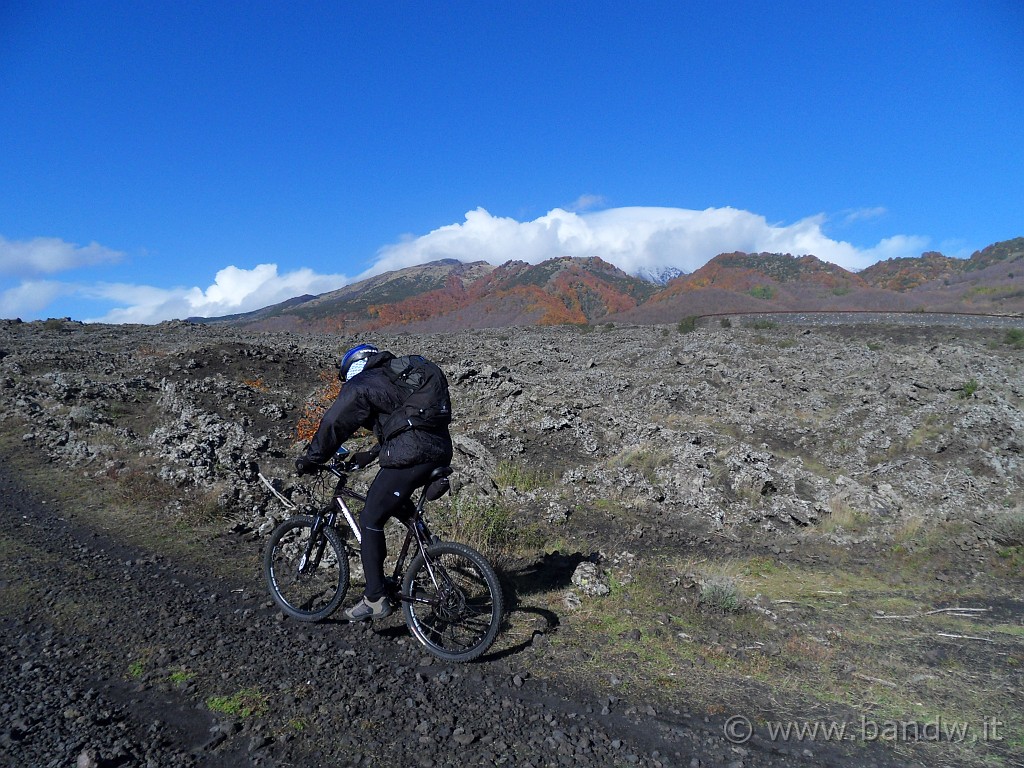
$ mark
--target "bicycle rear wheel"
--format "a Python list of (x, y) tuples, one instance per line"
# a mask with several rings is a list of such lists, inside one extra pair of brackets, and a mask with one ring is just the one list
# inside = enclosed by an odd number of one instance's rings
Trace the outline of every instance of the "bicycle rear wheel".
[(332, 527), (324, 526), (314, 545), (309, 547), (310, 538), (316, 517), (302, 515), (291, 518), (278, 525), (271, 534), (265, 549), (263, 567), (265, 578), (274, 601), (288, 616), (303, 621), (319, 621), (331, 615), (343, 601), (349, 584), (349, 567), (346, 548), (337, 531)]
[(486, 652), (496, 638), (503, 615), (503, 596), (497, 576), (489, 562), (478, 552), (460, 543), (443, 542), (430, 546), (427, 551), (434, 578), (422, 553), (416, 555), (405, 574), (402, 587), (404, 618), (411, 631), (430, 653), (443, 660), (454, 662), (471, 661)]

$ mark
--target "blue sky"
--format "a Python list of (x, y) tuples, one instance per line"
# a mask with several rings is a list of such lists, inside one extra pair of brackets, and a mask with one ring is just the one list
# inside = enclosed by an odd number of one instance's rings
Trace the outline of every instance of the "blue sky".
[(6, 0), (0, 4), (0, 317), (153, 322), (169, 318), (245, 311), (303, 293), (319, 293), (383, 270), (441, 257), (539, 260), (558, 255), (600, 255), (629, 271), (674, 266), (690, 271), (721, 251), (752, 250), (810, 253), (850, 268), (933, 249), (959, 257), (999, 240), (1024, 235), (1024, 6), (1014, 0), (979, 2), (445, 2), (61, 2)]

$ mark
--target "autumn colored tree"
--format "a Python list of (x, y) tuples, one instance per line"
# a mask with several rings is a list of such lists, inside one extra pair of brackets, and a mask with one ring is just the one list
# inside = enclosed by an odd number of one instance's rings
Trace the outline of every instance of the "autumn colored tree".
[(425, 320), (456, 311), (464, 306), (467, 302), (468, 295), (460, 278), (455, 275), (449, 275), (444, 287), (396, 302), (385, 304), (372, 305), (367, 308), (368, 315), (374, 319), (369, 327), (373, 329)]
[(340, 392), (342, 385), (335, 370), (331, 370), (320, 373), (321, 383), (306, 401), (296, 427), (297, 440), (307, 443), (315, 434), (322, 416)]

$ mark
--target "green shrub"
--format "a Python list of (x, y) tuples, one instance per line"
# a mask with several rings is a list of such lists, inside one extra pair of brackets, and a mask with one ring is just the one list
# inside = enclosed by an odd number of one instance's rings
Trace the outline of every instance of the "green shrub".
[(680, 334), (685, 334), (694, 331), (697, 327), (697, 316), (686, 316), (679, 321), (677, 328)]
[(1019, 349), (1024, 347), (1024, 329), (1017, 328), (1014, 328), (1007, 330), (1003, 340), (1003, 343)]
[(732, 328), (732, 323), (731, 319), (727, 318), (722, 318), (720, 321), (720, 326), (723, 328)]
[(774, 289), (770, 286), (763, 285), (759, 285), (749, 290), (749, 293), (752, 297), (765, 300), (770, 300), (774, 297), (775, 293)]
[(971, 397), (976, 393), (980, 386), (978, 381), (972, 377), (962, 387), (959, 397), (962, 399), (966, 399)]
[(743, 602), (738, 585), (735, 579), (726, 575), (714, 575), (704, 579), (700, 584), (698, 597), (698, 601), (701, 606), (709, 609), (728, 613), (740, 611), (743, 606)]
[(1011, 547), (1024, 545), (1024, 509), (1018, 509), (1012, 512), (998, 514), (992, 522), (992, 537), (996, 542)]

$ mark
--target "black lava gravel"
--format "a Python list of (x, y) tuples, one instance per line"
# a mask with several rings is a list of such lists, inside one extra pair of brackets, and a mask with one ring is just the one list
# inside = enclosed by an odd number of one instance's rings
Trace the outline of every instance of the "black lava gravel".
[(888, 750), (859, 748), (854, 756), (833, 745), (732, 744), (723, 737), (723, 719), (693, 715), (667, 719), (647, 706), (612, 697), (567, 692), (530, 671), (536, 647), (462, 666), (435, 661), (411, 638), (398, 616), (377, 627), (330, 622), (307, 626), (284, 618), (271, 604), (258, 577), (258, 543), (228, 536), (214, 544), (243, 554), (252, 549), (252, 579), (234, 583), (118, 542), (116, 532), (92, 529), (52, 502), (22, 490), (7, 463), (0, 459), (0, 591), (4, 600), (0, 638), (0, 765), (99, 768), (114, 766), (517, 766), (680, 766), (895, 765)]

